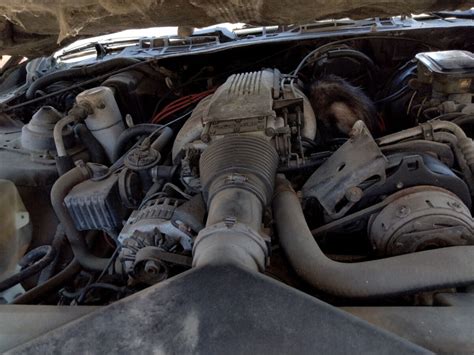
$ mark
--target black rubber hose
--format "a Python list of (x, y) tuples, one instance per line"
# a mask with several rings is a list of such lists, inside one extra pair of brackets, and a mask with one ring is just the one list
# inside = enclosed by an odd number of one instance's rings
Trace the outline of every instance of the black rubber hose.
[(300, 202), (296, 194), (291, 188), (290, 183), (283, 176), (277, 175), (276, 192), (273, 202), (273, 209), (279, 240), (284, 251), (297, 274), (310, 285), (319, 290), (335, 296), (347, 298), (372, 298), (390, 296), (395, 296), (431, 290), (465, 286), (474, 283), (474, 246), (466, 246), (450, 247), (407, 254), (383, 259), (353, 263), (342, 263), (329, 259), (321, 250), (311, 234), (304, 217)]
[(65, 283), (76, 275), (81, 271), (81, 267), (77, 259), (73, 259), (70, 264), (57, 274), (42, 284), (31, 289), (26, 292), (22, 295), (13, 300), (12, 304), (30, 304), (38, 300), (44, 296), (58, 289)]
[(96, 163), (101, 164), (105, 164), (109, 163), (108, 158), (102, 145), (98, 141), (92, 134), (85, 124), (79, 123), (74, 127), (74, 131), (79, 138), (81, 142), (85, 145), (90, 155), (90, 161)]
[[(114, 149), (113, 160), (117, 161), (125, 152), (126, 147), (130, 144), (130, 141), (140, 136), (147, 136), (151, 134), (156, 131), (160, 127), (163, 125), (153, 124), (138, 124), (138, 125), (128, 128), (120, 134), (118, 138)], [(173, 131), (168, 127), (163, 127), (159, 133), (159, 137), (154, 141), (153, 145), (155, 145), (157, 141), (161, 144), (159, 148), (163, 148), (172, 136)]]
[(66, 243), (66, 238), (63, 227), (59, 224), (57, 227), (53, 240), (51, 244), (56, 251), (56, 255), (53, 261), (45, 268), (41, 272), (40, 277), (39, 275), (37, 286), (45, 282), (51, 278), (54, 274), (57, 266), (60, 259), (63, 247)]
[(474, 124), (474, 114), (466, 114), (459, 117), (456, 117), (452, 122), (460, 126), (466, 125), (467, 124), (471, 125)]
[(157, 151), (162, 152), (162, 151), (171, 140), (174, 134), (173, 130), (171, 128), (167, 127), (163, 127), (159, 132), (159, 136), (157, 138), (152, 141), (151, 148), (155, 149)]
[(86, 167), (76, 167), (60, 177), (56, 181), (53, 186), (51, 192), (51, 203), (56, 214), (65, 231), (66, 236), (71, 246), (75, 257), (83, 268), (94, 271), (103, 271), (108, 265), (109, 258), (103, 258), (93, 255), (88, 249), (84, 236), (77, 230), (73, 221), (67, 209), (64, 204), (64, 200), (66, 196), (74, 186), (90, 178), (90, 173)]
[(25, 95), (27, 100), (34, 98), (37, 91), (50, 85), (58, 81), (63, 81), (74, 80), (83, 77), (99, 75), (109, 71), (135, 64), (141, 62), (140, 60), (133, 58), (114, 58), (106, 61), (86, 66), (57, 71), (43, 76), (34, 81), (27, 90)]
[(12, 287), (26, 279), (38, 273), (42, 270), (54, 260), (56, 253), (55, 249), (48, 245), (44, 245), (36, 248), (27, 253), (20, 261), (20, 265), (26, 266), (26, 268), (17, 273), (10, 277), (0, 282), (0, 293)]
[(394, 101), (400, 98), (404, 95), (409, 92), (410, 88), (409, 86), (403, 86), (402, 88), (386, 97), (380, 99), (375, 101), (374, 103), (377, 105), (381, 105), (380, 104), (392, 101)]

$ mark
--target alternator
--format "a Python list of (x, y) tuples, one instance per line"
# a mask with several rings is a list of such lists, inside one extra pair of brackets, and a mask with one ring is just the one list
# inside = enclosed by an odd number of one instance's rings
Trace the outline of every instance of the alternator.
[(137, 210), (132, 213), (117, 239), (122, 245), (122, 249), (118, 258), (118, 262), (124, 274), (128, 274), (134, 279), (149, 284), (154, 284), (168, 277), (170, 267), (176, 264), (187, 266), (191, 265), (191, 253), (194, 241), (194, 237), (203, 226), (203, 221), (205, 210), (201, 195), (197, 195), (188, 201), (169, 197), (157, 197), (146, 202)]

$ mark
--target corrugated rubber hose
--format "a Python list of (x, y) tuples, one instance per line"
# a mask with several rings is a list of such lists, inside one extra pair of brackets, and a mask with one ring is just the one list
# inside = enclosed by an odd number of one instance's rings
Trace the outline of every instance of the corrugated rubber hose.
[(424, 291), (464, 286), (474, 283), (474, 246), (459, 246), (419, 252), (382, 259), (355, 263), (342, 263), (331, 260), (323, 253), (314, 239), (305, 220), (299, 199), (284, 176), (278, 174), (273, 202), (273, 210), (279, 239), (282, 247), (296, 273), (309, 284), (319, 290), (335, 296), (347, 298), (371, 298), (401, 295)]

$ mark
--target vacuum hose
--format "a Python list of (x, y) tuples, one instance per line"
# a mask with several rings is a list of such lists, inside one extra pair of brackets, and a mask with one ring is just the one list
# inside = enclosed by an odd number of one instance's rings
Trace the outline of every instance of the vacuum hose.
[(163, 148), (167, 145), (173, 136), (173, 130), (170, 128), (162, 125), (154, 124), (141, 124), (128, 128), (121, 133), (116, 142), (114, 150), (114, 156), (113, 160), (115, 161), (119, 160), (122, 155), (126, 153), (126, 147), (131, 143), (135, 143), (135, 139), (140, 136), (148, 136), (155, 132), (161, 127), (162, 127), (157, 137), (152, 144), (152, 147), (156, 150), (161, 152)]
[(54, 259), (56, 255), (56, 250), (50, 246), (44, 245), (32, 250), (23, 257), (20, 264), (24, 264), (25, 268), (19, 272), (8, 278), (0, 282), (0, 293), (10, 288), (28, 278), (38, 273), (51, 263)]
[(80, 272), (82, 268), (76, 259), (73, 259), (68, 266), (67, 266), (57, 274), (52, 277), (43, 283), (29, 290), (23, 294), (13, 300), (12, 304), (30, 304), (34, 302), (38, 302), (41, 298), (50, 293), (60, 288), (64, 284), (72, 279), (76, 275)]
[(438, 120), (433, 120), (411, 128), (385, 136), (378, 139), (377, 140), (378, 145), (381, 146), (396, 143), (402, 140), (429, 134), (433, 134), (433, 139), (437, 140), (436, 133), (440, 133), (441, 130), (452, 134), (457, 138), (456, 145), (460, 150), (458, 160), (465, 160), (472, 173), (474, 173), (474, 144), (471, 138), (467, 137), (463, 129), (453, 122)]
[(354, 263), (342, 263), (331, 260), (322, 252), (312, 235), (305, 220), (299, 199), (284, 176), (278, 175), (276, 181), (276, 193), (273, 200), (273, 210), (278, 234), (281, 245), (296, 273), (309, 284), (315, 288), (331, 295), (348, 298), (365, 298), (400, 295), (438, 289), (464, 286), (474, 283), (474, 246), (462, 246), (431, 250), (408, 254), (377, 260)]

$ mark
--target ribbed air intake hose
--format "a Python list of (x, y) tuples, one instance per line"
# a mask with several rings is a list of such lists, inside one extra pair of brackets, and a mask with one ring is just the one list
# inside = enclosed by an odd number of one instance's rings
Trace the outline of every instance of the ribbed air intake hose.
[(269, 204), (273, 192), (274, 180), (278, 163), (278, 156), (274, 147), (264, 138), (247, 135), (225, 137), (214, 142), (205, 150), (200, 159), (200, 171), (204, 197), (207, 203), (209, 212), (205, 230), (201, 230), (194, 245), (194, 251), (193, 266), (201, 266), (207, 264), (220, 264), (231, 263), (257, 270), (263, 270), (268, 253), (267, 245), (264, 238), (259, 232), (262, 222), (263, 208)]

